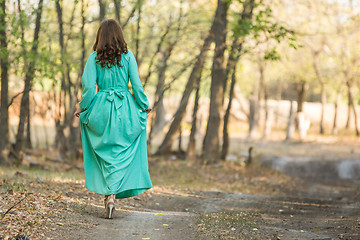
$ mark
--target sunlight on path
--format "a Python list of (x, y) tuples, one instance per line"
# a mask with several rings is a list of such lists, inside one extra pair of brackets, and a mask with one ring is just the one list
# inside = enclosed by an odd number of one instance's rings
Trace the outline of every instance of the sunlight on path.
[(118, 239), (148, 239), (165, 240), (170, 239), (174, 240), (181, 239), (195, 239), (190, 228), (192, 222), (190, 213), (159, 211), (152, 211), (126, 210), (121, 209), (116, 211), (114, 219), (110, 220), (105, 220), (97, 227), (96, 232), (90, 239), (107, 239), (111, 240)]

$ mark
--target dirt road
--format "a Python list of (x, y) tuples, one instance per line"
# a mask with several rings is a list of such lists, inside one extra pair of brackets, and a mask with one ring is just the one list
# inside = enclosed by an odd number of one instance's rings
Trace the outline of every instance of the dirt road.
[[(92, 215), (93, 220), (96, 227), (90, 230), (88, 239), (154, 239), (158, 240), (209, 239), (284, 239), (288, 240), (295, 239), (360, 239), (360, 227), (359, 223), (360, 209), (360, 203), (355, 199), (351, 197), (351, 192), (346, 192), (343, 186), (338, 188), (314, 184), (310, 184), (307, 192), (298, 192), (292, 196), (272, 197), (216, 192), (193, 192), (189, 191), (179, 192), (163, 191), (155, 189), (149, 194), (136, 199), (132, 206), (119, 204), (122, 209), (118, 209), (113, 220), (101, 219), (103, 208), (91, 207), (88, 212), (88, 216)], [(259, 214), (249, 226), (244, 225), (239, 233), (229, 222), (229, 229), (224, 228), (217, 231), (201, 224), (198, 217), (214, 213), (225, 212), (247, 212)]]

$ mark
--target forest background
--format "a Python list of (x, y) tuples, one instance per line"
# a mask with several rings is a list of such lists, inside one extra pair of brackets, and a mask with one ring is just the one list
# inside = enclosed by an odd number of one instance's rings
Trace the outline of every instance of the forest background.
[(225, 159), (231, 145), (229, 137), (272, 140), (294, 139), (294, 127), (299, 130), (299, 139), (305, 140), (308, 132), (324, 135), (359, 135), (358, 116), (358, 81), (360, 60), (358, 19), (360, 7), (358, 1), (338, 1), (322, 0), (316, 1), (256, 0), (236, 1), (123, 1), (119, 0), (77, 1), (3, 1), (1, 15), (1, 137), (2, 161), (20, 166), (22, 162), (21, 150), (25, 147), (56, 148), (59, 152), (59, 159), (67, 158), (72, 159), (79, 158), (81, 150), (78, 119), (72, 116), (76, 103), (81, 99), (81, 76), (87, 57), (92, 51), (92, 46), (99, 23), (106, 18), (116, 18), (122, 26), (129, 48), (134, 52), (138, 62), (140, 75), (146, 92), (151, 100), (154, 111), (149, 118), (148, 140), (152, 154), (166, 154), (172, 151), (185, 152), (188, 159), (200, 154), (204, 162), (210, 163)]

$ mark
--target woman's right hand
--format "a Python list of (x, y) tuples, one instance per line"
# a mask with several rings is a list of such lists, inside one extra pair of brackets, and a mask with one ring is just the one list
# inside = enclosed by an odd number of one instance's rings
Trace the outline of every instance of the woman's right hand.
[(145, 109), (144, 112), (146, 112), (148, 115), (152, 110), (153, 109), (149, 107), (146, 111)]

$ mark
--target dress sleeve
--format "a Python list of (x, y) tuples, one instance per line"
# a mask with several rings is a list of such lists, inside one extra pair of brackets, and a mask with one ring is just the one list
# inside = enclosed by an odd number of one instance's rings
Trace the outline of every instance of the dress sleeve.
[(96, 93), (96, 81), (97, 77), (96, 62), (95, 57), (96, 55), (94, 51), (89, 57), (86, 63), (82, 77), (82, 86), (83, 90), (82, 95), (82, 99), (79, 103), (79, 106), (82, 111), (86, 110), (89, 106)]
[(135, 57), (131, 51), (129, 51), (129, 76), (131, 83), (136, 102), (140, 108), (140, 110), (144, 110), (148, 109), (149, 105), (149, 103), (146, 95), (145, 94), (144, 89), (140, 80), (139, 76), (137, 63)]

